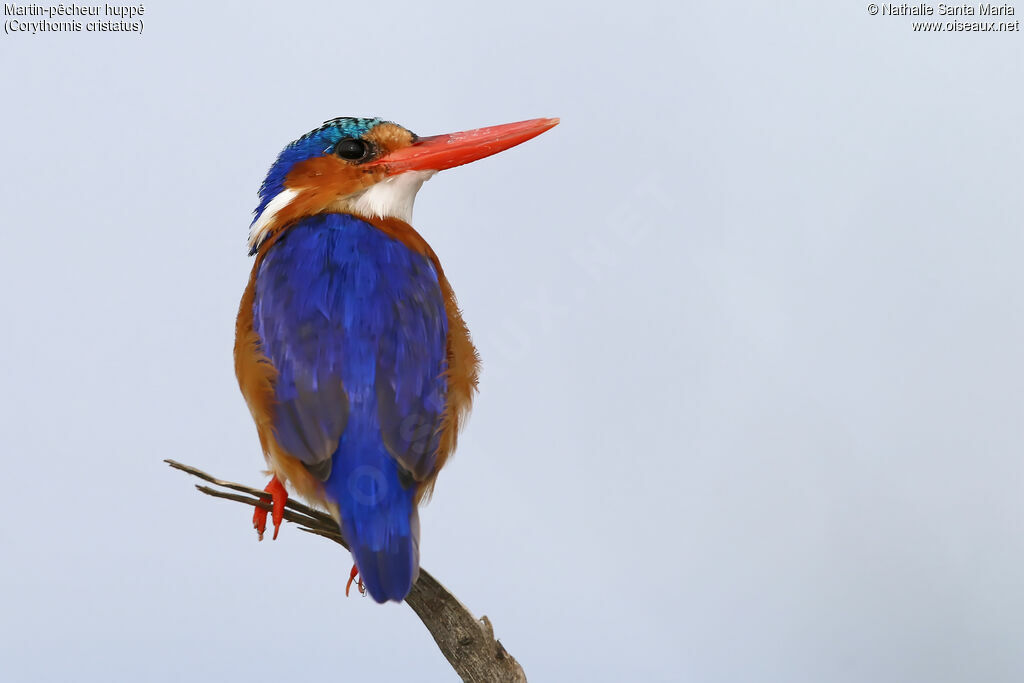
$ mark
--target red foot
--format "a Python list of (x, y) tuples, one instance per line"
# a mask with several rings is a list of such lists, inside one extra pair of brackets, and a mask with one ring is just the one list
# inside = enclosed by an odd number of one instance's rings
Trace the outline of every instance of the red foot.
[[(288, 497), (285, 487), (275, 475), (264, 490), (271, 495), (272, 511), (272, 521), (274, 528), (273, 539), (276, 541), (283, 518), (284, 510)], [(262, 541), (266, 526), (268, 511), (258, 507), (254, 510), (253, 524), (259, 535), (259, 540)]]
[[(359, 572), (357, 566), (353, 565), (350, 575), (346, 585), (346, 597), (348, 597), (350, 589)], [(361, 579), (359, 579), (357, 585), (358, 590), (361, 595), (365, 595), (366, 591), (363, 583)]]

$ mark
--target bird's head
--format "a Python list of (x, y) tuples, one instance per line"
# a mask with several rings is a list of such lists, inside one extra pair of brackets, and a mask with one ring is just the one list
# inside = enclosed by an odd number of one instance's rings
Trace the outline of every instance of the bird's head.
[(255, 254), (267, 239), (300, 218), (325, 212), (343, 212), (370, 218), (395, 218), (410, 222), (415, 196), (422, 183), (437, 172), (493, 155), (530, 139), (557, 125), (559, 119), (537, 119), (444, 135), (421, 138), (398, 124), (375, 118), (342, 117), (330, 120), (291, 143), (280, 153), (260, 188), (260, 199), (250, 231), (250, 253)]

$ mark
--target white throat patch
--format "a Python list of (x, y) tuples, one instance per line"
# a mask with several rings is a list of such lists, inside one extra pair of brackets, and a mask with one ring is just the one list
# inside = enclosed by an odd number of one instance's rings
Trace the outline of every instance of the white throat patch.
[(352, 195), (344, 200), (349, 210), (368, 218), (396, 218), (411, 223), (415, 198), (423, 183), (434, 175), (436, 171), (428, 170), (426, 171), (411, 171), (402, 173), (379, 182), (359, 193)]

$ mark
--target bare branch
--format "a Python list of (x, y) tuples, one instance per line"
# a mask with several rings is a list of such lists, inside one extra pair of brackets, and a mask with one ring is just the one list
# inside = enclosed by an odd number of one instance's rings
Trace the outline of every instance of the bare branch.
[[(271, 497), (266, 491), (216, 478), (194, 467), (180, 463), (170, 459), (163, 460), (173, 468), (180, 470), (221, 487), (249, 494), (267, 500)], [(286, 503), (286, 507), (329, 524), (335, 525), (333, 518), (328, 514), (305, 505), (290, 497)]]
[[(527, 679), (520, 665), (494, 637), (490, 621), (484, 616), (479, 620), (430, 574), (421, 568), (419, 577), (405, 600), (430, 632), (442, 653), (463, 681), (474, 683), (498, 682), (525, 683)], [(170, 466), (213, 484), (239, 493), (230, 493), (197, 484), (197, 489), (207, 495), (269, 510), (269, 495), (262, 490), (218, 479), (196, 468), (170, 460), (165, 460)], [(299, 525), (300, 530), (330, 539), (348, 549), (337, 524), (330, 515), (289, 498), (284, 515), (285, 520)]]

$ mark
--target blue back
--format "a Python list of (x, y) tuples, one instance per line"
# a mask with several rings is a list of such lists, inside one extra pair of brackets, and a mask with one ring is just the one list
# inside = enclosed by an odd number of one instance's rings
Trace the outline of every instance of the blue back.
[(367, 589), (376, 600), (401, 600), (408, 592), (418, 568), (418, 523), (414, 501), (417, 483), (433, 472), (446, 389), (447, 318), (436, 272), (430, 260), (358, 218), (343, 214), (325, 214), (304, 219), (289, 229), (265, 256), (257, 274), (253, 321), (266, 355), (277, 369), (275, 429), (278, 443), (324, 481), (327, 493), (340, 507), (343, 532), (350, 544)]

